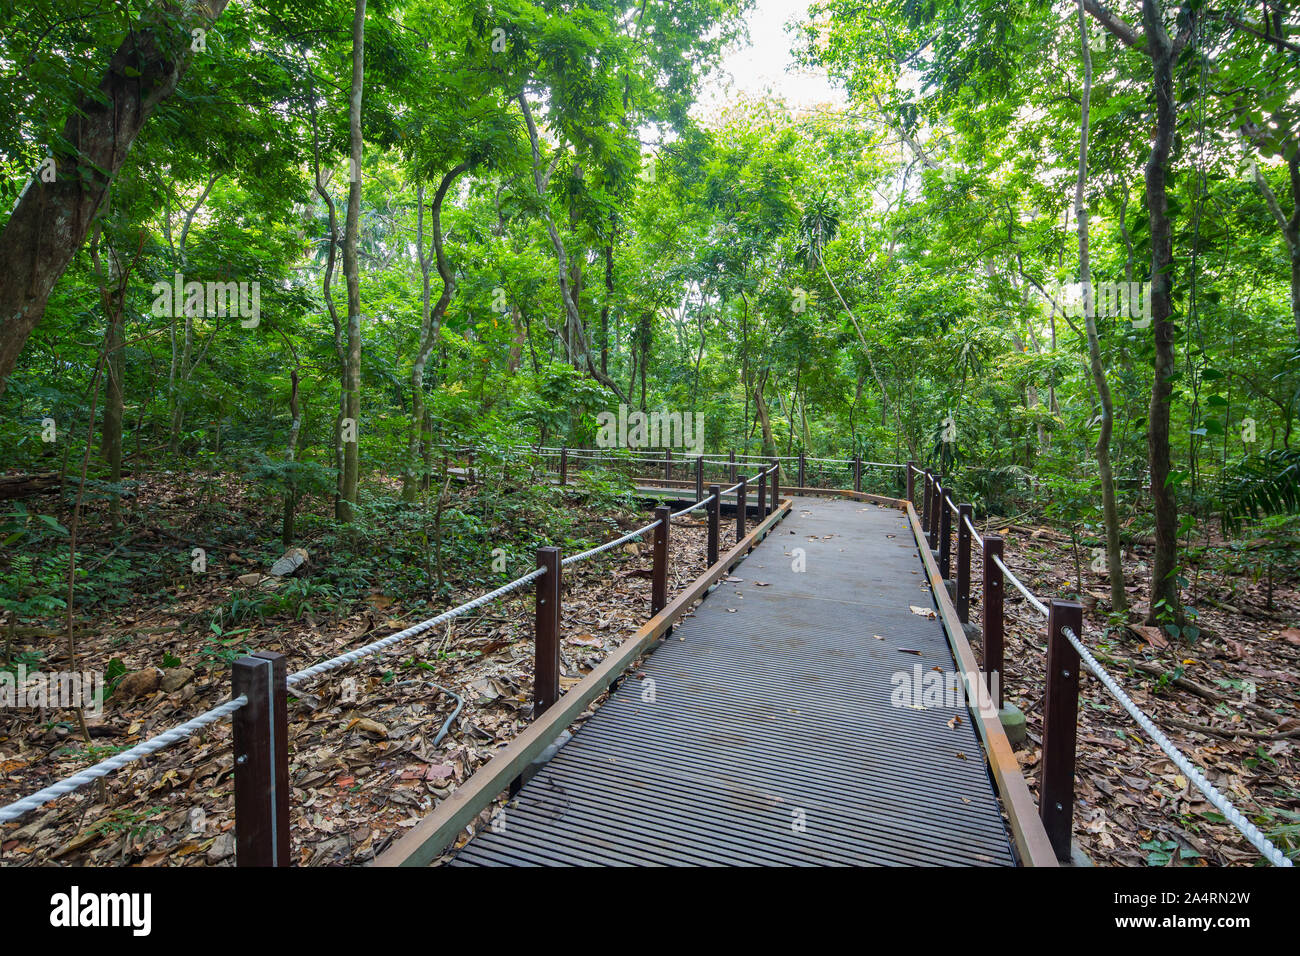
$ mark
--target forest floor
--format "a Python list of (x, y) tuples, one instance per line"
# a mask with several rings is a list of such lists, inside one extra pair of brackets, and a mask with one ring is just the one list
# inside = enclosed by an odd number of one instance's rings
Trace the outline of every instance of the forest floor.
[[(174, 690), (146, 688), (134, 699), (114, 694), (88, 723), (93, 745), (86, 747), (74, 713), (12, 711), (0, 718), (0, 805), (20, 797), (229, 699), (229, 661), (246, 650), (281, 651), (291, 672), (431, 616), (425, 588), (372, 586), (323, 605), (318, 594), (287, 580), (270, 613), (246, 613), (265, 591), (238, 578), (265, 569), (278, 554), (272, 506), (233, 480), (205, 490), (161, 472), (141, 481), (133, 512), (143, 516), (124, 538), (88, 532), (79, 562), (104, 574), (131, 554), (168, 549), (187, 557), (191, 540), (213, 543), (208, 573), (126, 583), (79, 625), (77, 670), (104, 672), (116, 658), (130, 676), (165, 667)], [(298, 865), (357, 865), (372, 859), (528, 724), (531, 708), (531, 591), (525, 591), (300, 688), (290, 699), (293, 848)], [(1086, 640), (1134, 699), (1235, 804), (1267, 832), (1281, 828), (1294, 848), (1300, 804), (1300, 593), (1293, 578), (1275, 583), (1271, 610), (1261, 583), (1208, 571), (1197, 576), (1202, 634), (1194, 644), (1166, 640), (1158, 630), (1106, 636), (1107, 586), (1101, 575), (1083, 570)], [(226, 721), (107, 778), (0, 828), (0, 865), (233, 865), (232, 726)], [(1132, 723), (1100, 683), (1088, 676), (1080, 710), (1076, 839), (1099, 865), (1253, 865), (1260, 857)], [(575, 684), (649, 616), (648, 547), (626, 546), (565, 570), (562, 684)], [(1043, 620), (1008, 587), (1005, 695), (1028, 715), (1029, 739), (1017, 755), (1036, 797), (1045, 652)], [(1070, 540), (1050, 528), (1009, 525), (994, 518), (983, 525), (1006, 538), (1006, 562), (1041, 599), (1074, 595), (1078, 570)], [(704, 571), (702, 519), (673, 522), (670, 593), (683, 587)], [(14, 648), (46, 672), (67, 667), (64, 640), (53, 631), (19, 635)], [(1140, 545), (1125, 556), (1130, 593), (1135, 604), (1148, 592), (1150, 557)], [(616, 534), (607, 514), (586, 513), (577, 500), (565, 502), (583, 533), (598, 542)], [(452, 575), (447, 608), (497, 585)], [(464, 708), (441, 741), (434, 743), (455, 702), (439, 685), (464, 694)], [(302, 541), (314, 555), (304, 578), (319, 574), (328, 541)], [(104, 529), (103, 503), (91, 503), (85, 527)], [(617, 528), (635, 528), (645, 515), (619, 514)], [(734, 545), (734, 529), (725, 529), (722, 548)], [(982, 579), (976, 552), (972, 580)], [(214, 514), (225, 532), (214, 536)]]

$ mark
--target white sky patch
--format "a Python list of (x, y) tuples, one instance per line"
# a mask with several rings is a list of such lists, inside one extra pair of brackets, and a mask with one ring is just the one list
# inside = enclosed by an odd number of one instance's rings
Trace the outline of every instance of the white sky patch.
[(748, 43), (742, 41), (725, 51), (720, 65), (707, 77), (692, 113), (697, 120), (708, 125), (714, 116), (741, 97), (758, 98), (771, 96), (782, 99), (796, 112), (828, 105), (840, 109), (847, 101), (842, 90), (832, 84), (823, 70), (803, 70), (796, 66), (791, 52), (792, 36), (786, 29), (787, 24), (806, 17), (809, 0), (758, 0), (746, 20), (750, 36)]

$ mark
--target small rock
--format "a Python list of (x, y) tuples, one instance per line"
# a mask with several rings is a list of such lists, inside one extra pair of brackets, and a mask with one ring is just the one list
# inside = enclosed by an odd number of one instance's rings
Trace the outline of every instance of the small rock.
[(160, 683), (160, 689), (165, 693), (171, 693), (180, 689), (194, 679), (196, 671), (187, 667), (168, 668), (163, 671)]
[(127, 674), (121, 678), (114, 691), (114, 695), (122, 700), (130, 700), (151, 694), (159, 688), (164, 673), (156, 667), (145, 669)]
[(272, 565), (270, 569), (271, 575), (278, 577), (298, 574), (308, 566), (309, 562), (308, 552), (304, 548), (295, 547), (288, 550), (276, 561)]
[(242, 575), (237, 578), (239, 584), (245, 586), (254, 586), (260, 583), (265, 576), (257, 572)]
[(211, 847), (207, 850), (206, 859), (209, 864), (215, 865), (233, 856), (235, 851), (235, 836), (232, 830), (219, 835), (214, 841)]

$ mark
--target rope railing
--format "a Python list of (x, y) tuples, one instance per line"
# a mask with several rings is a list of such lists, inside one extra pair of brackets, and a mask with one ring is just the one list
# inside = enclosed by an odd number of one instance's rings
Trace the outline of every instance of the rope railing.
[[(736, 468), (757, 462), (787, 463), (792, 475), (797, 475), (796, 487), (837, 487), (825, 482), (841, 480), (834, 476), (837, 472), (852, 478), (854, 492), (861, 492), (862, 470), (869, 468), (907, 471), (907, 463), (870, 461), (859, 457), (833, 458), (802, 455), (756, 455), (728, 453), (693, 453), (665, 448), (663, 455), (636, 454), (631, 448), (598, 449), (527, 445), (502, 447), (541, 458), (547, 471), (555, 469), (555, 458), (559, 463), (558, 471), (566, 481), (570, 463), (580, 472), (586, 463), (616, 465), (649, 465), (663, 469), (663, 479), (672, 481), (675, 471), (695, 467), (697, 484), (704, 469), (731, 468), (733, 477)], [(437, 446), (472, 455), (480, 449), (462, 446), (441, 445)]]
[(582, 561), (640, 537), (660, 525), (660, 519), (614, 540), (562, 559), (561, 564), (567, 566)]
[[(100, 762), (0, 808), (0, 824), (17, 819), (29, 812), (100, 779), (121, 768), (189, 738), (196, 732), (238, 712), (248, 704), (249, 696), (242, 694), (229, 701)], [(290, 674), (283, 679), (285, 689), (296, 687), (316, 677), (348, 666), (363, 658), (374, 655), (521, 589), (547, 574), (546, 567), (539, 567), (491, 591), (395, 633)], [(643, 536), (664, 524), (664, 519), (660, 519), (610, 541), (562, 559), (561, 566), (570, 566)], [(463, 704), (463, 698), (449, 689), (438, 687), (457, 700), (457, 708), (444, 724), (437, 737), (440, 741)], [(677, 517), (708, 505), (715, 495), (710, 494), (670, 517)], [(750, 482), (779, 471), (775, 464), (756, 473)], [(714, 528), (712, 552), (716, 547), (716, 532)], [(775, 485), (772, 498), (775, 505)], [(760, 501), (760, 511), (766, 505)]]
[[(1047, 699), (1059, 694), (1066, 698), (1062, 717), (1052, 718), (1053, 709), (1045, 704), (1043, 774), (1040, 783), (1042, 817), (1059, 857), (1068, 856), (1073, 797), (1073, 747), (1066, 761), (1049, 759), (1048, 751), (1059, 745), (1063, 734), (1050, 732), (1046, 725), (1053, 719), (1061, 719), (1071, 740), (1077, 731), (1077, 667), (1067, 661), (1071, 652), (1102, 684), (1146, 735), (1151, 738), (1198, 790), (1272, 864), (1288, 868), (1294, 864), (1210, 782), (1131, 699), (1083, 643), (1077, 632), (1082, 630), (1082, 607), (1072, 602), (1052, 602), (1050, 607), (1038, 598), (1003, 561), (1001, 537), (984, 538), (973, 523), (970, 505), (957, 505), (941, 478), (909, 462), (906, 466), (910, 492), (912, 474), (925, 477), (923, 529), (932, 549), (940, 535), (941, 576), (947, 578), (948, 512), (958, 515), (958, 530), (965, 529), (982, 550), (985, 559), (984, 670), (1001, 675), (1003, 668), (1003, 601), (1001, 584), (988, 579), (990, 572), (1011, 584), (1037, 613), (1047, 619), (1049, 634), (1047, 658)], [(959, 534), (957, 603), (960, 620), (965, 624), (969, 605), (969, 546)], [(1002, 688), (999, 680), (996, 692), (1000, 709)]]
[[(1131, 699), (1108, 672), (1103, 668), (1072, 628), (1064, 627), (1062, 632), (1089, 670), (1115, 698), (1139, 727), (1150, 737), (1181, 771), (1186, 779), (1193, 783), (1222, 814), (1227, 821), (1231, 823), (1274, 865), (1282, 867), (1293, 867), (1292, 861), (1273, 845), (1257, 827), (1243, 816), (1229, 800), (1209, 782), (1200, 769), (1193, 764)], [(1045, 617), (1049, 616), (1049, 609), (1030, 592), (1013, 572), (999, 559), (995, 557), (994, 562), (1006, 577), (1027, 599), (1036, 610)]]
[(1179, 769), (1187, 780), (1193, 784), (1227, 820), (1240, 831), (1253, 846), (1272, 864), (1279, 867), (1292, 867), (1293, 863), (1209, 781), (1200, 769), (1189, 760), (1130, 698), (1107, 671), (1098, 663), (1093, 655), (1072, 630), (1067, 627), (1062, 632), (1089, 670), (1116, 699), (1139, 727), (1151, 738)]
[[(985, 549), (985, 555), (1004, 579), (1020, 592), (1031, 607), (1048, 620), (1049, 632), (1055, 626), (1089, 671), (1119, 703), (1129, 716), (1154, 742), (1214, 807), (1274, 866), (1293, 866), (1292, 862), (1207, 779), (1203, 771), (1188, 759), (1127, 694), (1109, 672), (1105, 670), (1069, 624), (1056, 625), (1053, 609), (1040, 600), (1001, 559), (1001, 538), (996, 538), (997, 549)], [(963, 514), (944, 486), (927, 475), (927, 497), (937, 488), (940, 509), (948, 509), (956, 514), (983, 549), (986, 542), (967, 514)], [(1052, 659), (1054, 652), (1049, 636), (1048, 665), (1049, 697), (1055, 687), (1070, 688), (1070, 668), (1064, 666), (1059, 676), (1054, 672)], [(996, 670), (1001, 671), (1001, 622), (997, 626)], [(1049, 782), (1044, 778), (1043, 787), (1045, 806), (1054, 798), (1048, 796)], [(1081, 623), (1083, 610), (1077, 605), (1067, 605)], [(1061, 813), (1063, 809), (1060, 801), (1054, 801), (1047, 811)], [(997, 592), (995, 613), (1001, 618), (1001, 592)], [(1046, 748), (1051, 735), (1044, 729), (1044, 744)], [(1076, 723), (1075, 711), (1071, 708), (1069, 723)], [(918, 473), (923, 473), (909, 462), (909, 468)], [(1060, 684), (1056, 682), (1057, 675), (1063, 680)], [(1075, 773), (1070, 765), (1070, 776)], [(931, 501), (927, 498), (927, 511)], [(990, 651), (985, 645), (985, 655)]]
[(247, 696), (242, 695), (205, 712), (188, 721), (29, 795), (0, 808), (0, 824), (12, 821), (45, 804), (104, 777), (129, 764), (157, 752), (234, 713), (249, 703)]

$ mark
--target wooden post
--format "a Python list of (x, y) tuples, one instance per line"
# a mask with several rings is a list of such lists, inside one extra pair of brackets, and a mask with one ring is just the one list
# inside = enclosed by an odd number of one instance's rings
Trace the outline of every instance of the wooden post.
[(560, 458), (560, 469), (561, 485), (567, 485), (567, 475), (568, 459), (567, 446), (561, 447)]
[(534, 720), (558, 700), (560, 689), (559, 673), (560, 663), (561, 574), (561, 553), (559, 548), (551, 546), (537, 548), (537, 565), (546, 572), (537, 579), (535, 614), (535, 661), (534, 665), (533, 714)]
[(906, 473), (906, 484), (907, 500), (911, 502), (915, 505), (914, 488), (915, 470), (916, 461), (909, 461), (905, 469)]
[(666, 481), (671, 481), (672, 455), (670, 447), (665, 449), (664, 470), (664, 476)]
[(669, 533), (672, 512), (670, 506), (658, 506), (655, 511), (655, 518), (659, 522), (654, 529), (651, 616), (656, 615), (667, 606), (668, 549)]
[(289, 802), (286, 661), (283, 655), (275, 652), (259, 652), (251, 656), (238, 659), (232, 667), (233, 696), (247, 695), (248, 703), (233, 714), (233, 744), (235, 779), (236, 866), (286, 867), (291, 864)]
[(466, 469), (467, 482), (471, 484), (474, 482), (474, 452), (472, 448), (467, 451), (467, 471)]
[(969, 622), (971, 546), (972, 538), (968, 523), (973, 517), (973, 506), (968, 503), (959, 504), (958, 527), (958, 542), (956, 584), (956, 609), (960, 620), (964, 624)]
[(934, 477), (931, 469), (926, 469), (924, 473), (925, 478), (924, 482), (923, 501), (922, 528), (927, 537), (929, 547), (933, 548), (934, 540), (930, 534), (931, 520), (932, 492)]
[(1049, 606), (1046, 691), (1044, 706), (1040, 816), (1058, 858), (1062, 863), (1070, 858), (1075, 780), (1075, 764), (1080, 657), (1063, 633), (1067, 626), (1077, 637), (1082, 631), (1082, 606), (1074, 602), (1052, 600)]
[(943, 479), (941, 475), (935, 475), (933, 484), (932, 497), (930, 539), (932, 548), (938, 548), (938, 543), (942, 506), (943, 489), (942, 485)]
[(771, 477), (771, 493), (770, 506), (767, 512), (770, 514), (775, 512), (779, 505), (780, 463), (779, 459), (773, 459), (772, 464), (773, 469)]
[(730, 452), (729, 463), (729, 482), (735, 485), (737, 478), (736, 461), (734, 449)]
[(855, 492), (861, 492), (861, 480), (862, 464), (860, 456), (855, 455), (853, 461), (854, 487)]
[(946, 580), (951, 576), (951, 529), (952, 510), (948, 503), (946, 489), (941, 489), (939, 501), (940, 515), (940, 556), (939, 560), (941, 577)]
[(805, 465), (805, 454), (802, 450), (799, 455), (798, 464), (798, 470), (797, 483), (799, 488), (806, 488)]
[(739, 482), (739, 486), (737, 490), (737, 516), (736, 520), (737, 542), (743, 539), (745, 534), (746, 510), (746, 490), (747, 478), (742, 477)]
[(766, 466), (760, 468), (758, 484), (757, 500), (758, 510), (758, 520), (761, 522), (766, 516), (765, 508), (767, 503), (767, 475)]
[(1003, 571), (994, 563), (994, 558), (1001, 558), (1003, 553), (1003, 538), (995, 535), (984, 535), (982, 551), (983, 579), (982, 586), (983, 644), (984, 672), (988, 678), (997, 708), (1001, 710), (1003, 706), (1003, 639), (1004, 619), (1003, 615), (1004, 581)]
[(707, 540), (707, 557), (708, 567), (712, 568), (718, 561), (719, 555), (719, 532), (721, 499), (720, 494), (721, 490), (720, 485), (714, 484), (709, 487), (710, 500), (707, 510), (708, 521)]
[(696, 501), (703, 500), (703, 457), (697, 455), (695, 465), (695, 475)]

